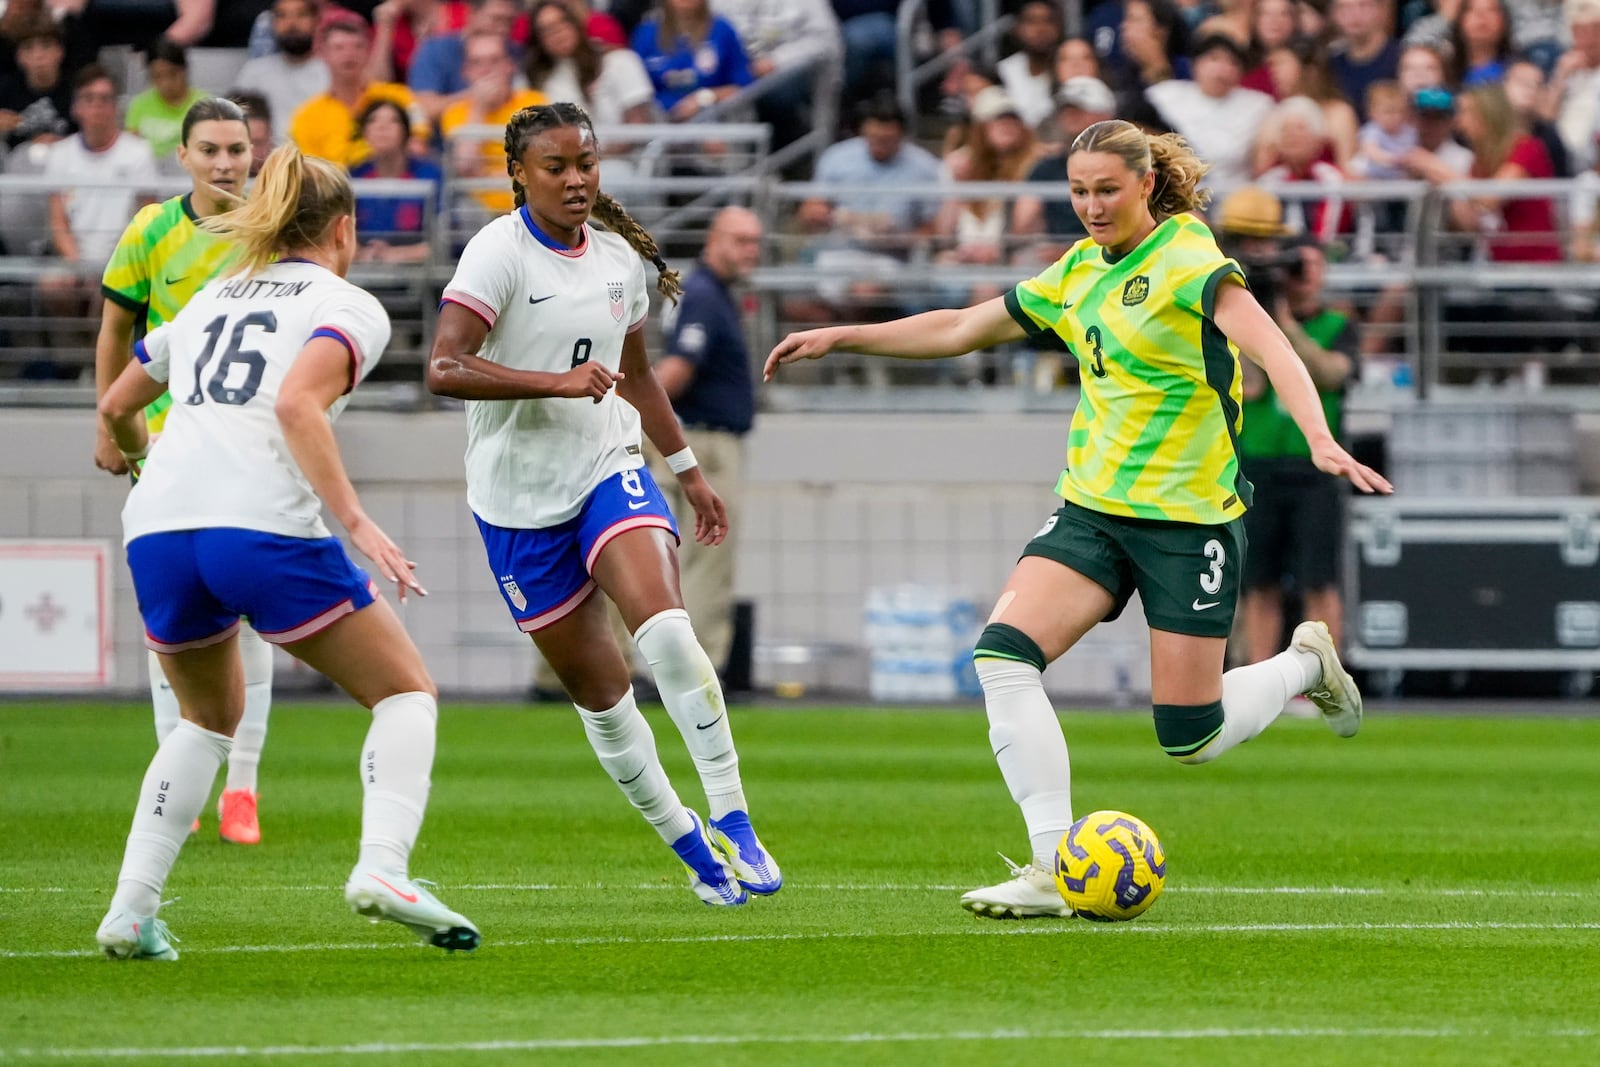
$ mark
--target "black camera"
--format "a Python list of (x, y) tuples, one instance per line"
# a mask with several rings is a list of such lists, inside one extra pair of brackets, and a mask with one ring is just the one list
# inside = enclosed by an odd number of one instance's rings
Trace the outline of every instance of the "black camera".
[(1273, 252), (1239, 256), (1238, 261), (1243, 269), (1246, 281), (1262, 307), (1271, 312), (1285, 286), (1293, 282), (1304, 281), (1306, 266), (1304, 258), (1298, 247), (1290, 247)]

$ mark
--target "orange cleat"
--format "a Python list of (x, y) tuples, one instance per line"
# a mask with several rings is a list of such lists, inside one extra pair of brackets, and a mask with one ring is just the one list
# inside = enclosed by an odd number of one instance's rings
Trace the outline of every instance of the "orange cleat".
[(219, 835), (223, 841), (235, 844), (248, 845), (259, 844), (261, 837), (257, 814), (257, 794), (247, 790), (225, 790), (219, 799), (218, 805), (219, 823)]

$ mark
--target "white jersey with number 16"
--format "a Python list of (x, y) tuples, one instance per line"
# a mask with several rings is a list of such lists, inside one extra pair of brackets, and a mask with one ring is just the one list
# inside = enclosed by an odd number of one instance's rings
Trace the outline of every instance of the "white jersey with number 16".
[[(332, 338), (347, 348), (351, 361), (349, 393), (375, 366), (390, 338), (389, 318), (377, 298), (322, 267), (302, 260), (285, 260), (254, 274), (219, 277), (204, 287), (171, 322), (156, 329), (137, 345), (135, 353), (153, 379), (168, 382), (174, 405), (123, 511), (125, 541), (157, 532), (230, 526), (305, 539), (330, 536), (321, 516), (321, 504), (290, 453), (274, 409), (284, 377), (307, 342), (318, 335)], [(328, 411), (331, 420), (345, 404), (343, 397)]]
[[(577, 248), (562, 248), (536, 228), (524, 208), (488, 223), (468, 244), (443, 297), (479, 315), (491, 328), (478, 355), (503, 367), (560, 374), (591, 360), (617, 371), (625, 336), (643, 326), (650, 303), (641, 258), (620, 236), (585, 225)], [(612, 390), (598, 404), (591, 398), (547, 398), (468, 402), (467, 488), (469, 506), (483, 521), (506, 528), (531, 529), (553, 526), (574, 517), (597, 485), (618, 473), (643, 466), (639, 413)]]

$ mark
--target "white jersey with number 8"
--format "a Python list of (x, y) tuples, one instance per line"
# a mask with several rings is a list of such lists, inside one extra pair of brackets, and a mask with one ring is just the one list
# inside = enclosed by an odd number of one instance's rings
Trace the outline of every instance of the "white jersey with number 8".
[[(514, 370), (562, 373), (593, 360), (616, 372), (625, 336), (644, 325), (650, 302), (641, 258), (620, 236), (584, 225), (582, 241), (573, 249), (561, 248), (536, 228), (524, 208), (488, 223), (467, 245), (443, 297), (480, 316), (490, 328), (478, 356)], [(640, 416), (613, 388), (597, 405), (591, 397), (468, 402), (467, 487), (469, 507), (485, 522), (506, 528), (533, 529), (554, 526), (575, 516), (594, 489), (607, 478), (642, 465)]]
[[(294, 537), (328, 537), (319, 501), (289, 451), (274, 409), (281, 385), (299, 353), (314, 336), (327, 336), (343, 344), (351, 358), (349, 394), (380, 359), (391, 335), (388, 315), (375, 297), (323, 267), (301, 260), (286, 260), (252, 275), (221, 276), (202, 288), (172, 321), (156, 329), (136, 346), (135, 353), (153, 379), (167, 382), (174, 401), (166, 423), (123, 510), (125, 541), (154, 532), (221, 527), (235, 527)], [(328, 412), (331, 420), (345, 404), (343, 397)]]

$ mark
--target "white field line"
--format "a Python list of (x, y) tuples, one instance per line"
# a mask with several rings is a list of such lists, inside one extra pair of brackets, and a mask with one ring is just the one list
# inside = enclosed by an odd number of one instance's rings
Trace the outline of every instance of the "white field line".
[[(1311, 1040), (1462, 1040), (1506, 1035), (1494, 1031), (1445, 1028), (1210, 1028), (1202, 1029), (1001, 1030), (969, 1031), (781, 1035), (733, 1034), (488, 1040), (444, 1043), (374, 1043), (335, 1045), (302, 1045), (0, 1049), (0, 1059), (226, 1059), (247, 1056), (286, 1057), (525, 1052), (680, 1047), (728, 1047), (770, 1045), (849, 1045), (1069, 1041), (1093, 1040), (1139, 1042), (1168, 1041)], [(1528, 1033), (1529, 1039), (1600, 1037), (1600, 1030), (1568, 1029)]]
[[(1548, 898), (1595, 898), (1600, 888), (1586, 891), (1525, 888), (1371, 887), (1347, 886), (1242, 886), (1168, 885), (1163, 892), (1184, 895), (1386, 896), (1543, 899)], [(463, 883), (444, 886), (447, 891), (489, 892), (681, 891), (682, 885), (675, 880), (636, 884), (580, 883)], [(806, 892), (964, 892), (972, 888), (972, 884), (870, 883), (807, 884), (793, 881), (791, 887)], [(327, 892), (343, 889), (338, 885), (299, 885), (189, 887), (187, 891), (198, 892), (213, 888), (234, 892)], [(0, 894), (102, 894), (108, 892), (107, 886), (0, 887)]]
[[(631, 935), (604, 937), (561, 937), (502, 940), (491, 937), (483, 943), (491, 949), (562, 946), (603, 946), (781, 942), (907, 938), (1053, 936), (1109, 936), (1113, 934), (1184, 936), (1219, 934), (1288, 934), (1322, 932), (1403, 932), (1600, 931), (1600, 922), (1497, 922), (1448, 921), (1440, 922), (1255, 923), (1188, 925), (1071, 922), (1025, 925), (996, 922), (953, 929), (906, 931), (817, 931), (765, 934), (692, 935), (677, 936)], [(322, 942), (294, 944), (186, 946), (179, 951), (184, 955), (305, 953), (310, 952), (361, 952), (421, 948), (416, 942)], [(0, 951), (0, 960), (93, 958), (102, 953), (86, 949), (65, 950)]]

